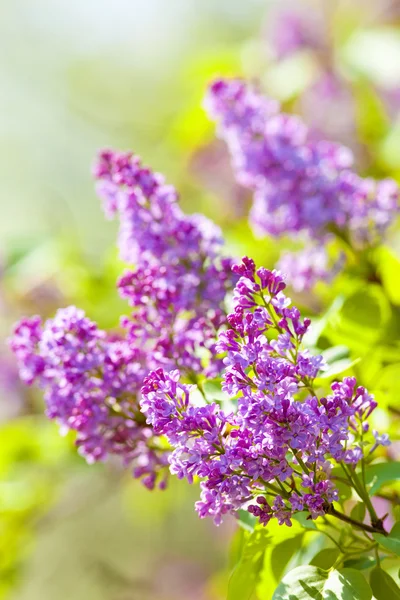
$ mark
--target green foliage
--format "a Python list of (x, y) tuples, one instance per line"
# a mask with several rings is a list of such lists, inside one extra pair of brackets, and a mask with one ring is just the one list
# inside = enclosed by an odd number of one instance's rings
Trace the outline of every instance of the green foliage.
[(400, 480), (400, 462), (382, 462), (369, 466), (366, 470), (366, 483), (370, 486), (369, 491), (370, 495), (376, 494), (384, 485), (397, 480)]
[(381, 246), (376, 251), (375, 257), (377, 264), (377, 269), (382, 281), (382, 284), (389, 299), (394, 305), (400, 305), (400, 291), (398, 283), (400, 278), (400, 261), (398, 257), (391, 249), (385, 246)]
[(229, 580), (227, 600), (248, 600), (255, 589), (263, 563), (265, 550), (270, 538), (270, 534), (263, 528), (259, 527), (247, 536), (246, 540), (243, 546), (241, 557), (234, 569), (232, 574)]
[(377, 560), (371, 556), (364, 556), (357, 559), (353, 559), (347, 560), (343, 563), (345, 568), (350, 568), (359, 570), (363, 570), (373, 568), (377, 564)]
[(300, 533), (294, 537), (283, 541), (274, 546), (271, 552), (270, 563), (271, 572), (276, 580), (279, 581), (293, 555), (301, 548), (303, 540), (304, 534)]
[(340, 552), (338, 548), (334, 547), (335, 548), (329, 547), (331, 548), (326, 548), (322, 550), (314, 557), (310, 563), (311, 567), (312, 566), (318, 567), (319, 569), (326, 570), (330, 569), (335, 563), (339, 556)]
[(44, 514), (55, 499), (57, 487), (63, 476), (63, 471), (70, 456), (70, 446), (59, 435), (53, 424), (40, 417), (23, 417), (0, 426), (0, 571), (2, 575), (0, 587), (0, 598), (17, 579), (22, 560), (28, 556), (34, 529), (35, 519)]
[(251, 533), (254, 531), (257, 521), (256, 517), (247, 511), (242, 509), (238, 511), (238, 523), (241, 528)]
[(285, 576), (273, 595), (273, 600), (371, 600), (372, 596), (371, 590), (367, 582), (361, 573), (353, 569), (334, 570), (326, 571), (314, 566), (297, 567)]
[(341, 466), (338, 467), (335, 467), (332, 471), (333, 476), (339, 478), (335, 480), (335, 482), (338, 490), (340, 502), (342, 503), (351, 498), (352, 494), (352, 489), (346, 478), (345, 472)]
[(366, 508), (365, 503), (361, 502), (357, 502), (357, 504), (355, 505), (351, 511), (350, 516), (354, 519), (360, 522), (363, 522), (365, 518), (366, 512)]
[(267, 527), (257, 526), (251, 533), (243, 529), (239, 536), (235, 536), (231, 548), (231, 564), (235, 565), (228, 584), (228, 600), (235, 600), (251, 598), (256, 589), (258, 598), (271, 598), (273, 592), (294, 556), (300, 551), (306, 531), (298, 524), (294, 522), (291, 528), (279, 526), (277, 522), (271, 522)]
[(294, 520), (302, 525), (305, 529), (312, 530), (316, 531), (317, 529), (315, 522), (311, 519), (309, 514), (305, 512), (299, 512), (294, 515)]
[(392, 577), (381, 568), (376, 566), (371, 572), (369, 581), (375, 598), (378, 600), (400, 600), (400, 589)]
[(291, 560), (300, 549), (305, 539), (305, 530), (295, 522), (293, 524), (291, 528), (279, 526), (276, 522), (270, 522), (267, 528), (270, 536), (270, 540), (265, 552), (262, 571), (260, 573), (259, 583), (257, 587), (257, 593), (260, 598), (270, 598), (274, 590), (288, 566)]
[(375, 533), (373, 535), (374, 539), (382, 546), (386, 549), (400, 557), (400, 522), (397, 522), (393, 527), (390, 533), (387, 537), (381, 534)]

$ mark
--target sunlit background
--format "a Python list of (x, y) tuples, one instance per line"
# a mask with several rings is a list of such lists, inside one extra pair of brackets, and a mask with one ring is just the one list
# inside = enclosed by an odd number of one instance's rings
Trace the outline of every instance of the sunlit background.
[[(249, 198), (235, 185), (224, 148), (214, 140), (214, 131), (200, 105), (208, 81), (216, 74), (240, 75), (254, 80), (288, 109), (302, 115), (318, 134), (351, 145), (361, 172), (398, 177), (400, 170), (400, 3), (382, 0), (294, 0), (290, 1), (180, 0), (15, 0), (0, 4), (0, 33), (3, 51), (0, 60), (0, 190), (2, 206), (0, 225), (0, 335), (7, 338), (13, 322), (24, 314), (51, 315), (57, 307), (74, 303), (84, 308), (103, 327), (114, 327), (126, 307), (115, 292), (115, 280), (121, 269), (115, 248), (116, 225), (105, 220), (94, 191), (90, 170), (97, 148), (107, 146), (133, 149), (179, 188), (185, 210), (204, 212), (222, 226), (232, 253), (251, 253), (268, 265), (277, 259), (278, 244), (255, 242), (246, 221)], [(232, 530), (230, 523), (220, 529), (198, 519), (192, 507), (199, 490), (174, 481), (167, 492), (147, 492), (116, 464), (89, 466), (74, 452), (72, 439), (59, 437), (56, 426), (43, 418), (41, 396), (22, 388), (4, 344), (0, 354), (0, 598), (19, 600), (216, 600), (224, 598), (229, 571), (227, 548)]]

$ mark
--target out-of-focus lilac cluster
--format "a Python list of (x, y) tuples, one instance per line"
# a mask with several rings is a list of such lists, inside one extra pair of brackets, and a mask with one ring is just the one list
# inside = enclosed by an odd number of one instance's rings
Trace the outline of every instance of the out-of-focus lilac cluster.
[[(125, 261), (135, 263), (135, 268), (126, 272), (119, 280), (118, 285), (121, 296), (127, 299), (134, 310), (130, 319), (125, 318), (122, 325), (128, 329), (128, 339), (134, 344), (145, 345), (154, 361), (153, 367), (161, 365), (173, 365), (199, 373), (204, 363), (197, 352), (201, 348), (206, 350), (207, 358), (214, 353), (216, 333), (224, 319), (223, 305), (227, 291), (233, 287), (232, 259), (221, 257), (223, 241), (219, 227), (202, 215), (185, 215), (179, 208), (177, 191), (171, 186), (166, 185), (162, 176), (142, 166), (139, 158), (129, 153), (103, 151), (94, 169), (95, 175), (99, 180), (98, 191), (104, 202), (106, 214), (111, 215), (118, 213), (120, 218), (119, 245), (121, 256)], [(218, 364), (206, 361), (205, 368), (219, 369)]]
[[(370, 178), (361, 178), (352, 169), (354, 159), (350, 150), (337, 144), (313, 139), (307, 127), (297, 116), (281, 113), (277, 104), (265, 98), (252, 87), (240, 80), (218, 79), (210, 86), (205, 102), (208, 113), (216, 121), (218, 134), (227, 142), (238, 182), (253, 191), (255, 200), (249, 217), (256, 234), (263, 235), (281, 236), (285, 234), (325, 243), (332, 238), (332, 232), (337, 233), (355, 248), (359, 250), (377, 243), (398, 214), (399, 208), (399, 188), (393, 180), (376, 181)], [(311, 287), (315, 280), (316, 269), (314, 260), (310, 268), (310, 279), (304, 279), (303, 288)], [(329, 272), (324, 268), (322, 275), (325, 280)], [(314, 251), (309, 255), (316, 256)]]
[(140, 477), (147, 486), (152, 488), (160, 474), (160, 486), (164, 485), (167, 461), (165, 447), (146, 424), (138, 404), (138, 395), (145, 375), (144, 358), (139, 348), (133, 346), (125, 339), (108, 335), (87, 318), (82, 311), (72, 306), (64, 309), (59, 309), (54, 318), (42, 324), (39, 317), (25, 318), (16, 326), (11, 346), (21, 366), (20, 375), (24, 382), (30, 385), (35, 383), (44, 391), (47, 417), (57, 420), (63, 431), (73, 430), (77, 432), (76, 443), (81, 454), (90, 462), (103, 460), (110, 455), (121, 455), (126, 466), (133, 464), (134, 477)]
[(133, 473), (149, 487), (165, 484), (168, 448), (146, 423), (139, 406), (140, 390), (145, 376), (153, 369), (161, 367), (168, 369), (179, 368), (189, 380), (196, 380), (202, 374), (213, 376), (222, 371), (222, 361), (215, 358), (218, 329), (225, 321), (224, 303), (227, 292), (232, 289), (237, 278), (232, 271), (232, 260), (221, 255), (223, 241), (219, 229), (202, 215), (186, 216), (178, 206), (176, 190), (165, 184), (162, 177), (143, 167), (139, 159), (130, 153), (120, 153), (107, 150), (100, 154), (95, 170), (107, 214), (111, 215), (118, 211), (121, 223), (119, 241), (121, 256), (127, 261), (136, 263), (135, 268), (124, 273), (117, 283), (121, 296), (127, 299), (133, 308), (132, 316), (122, 318), (123, 334), (105, 333), (74, 307), (59, 310), (54, 318), (42, 324), (40, 317), (24, 319), (16, 326), (11, 346), (18, 360), (21, 378), (29, 385), (36, 383), (45, 391), (46, 412), (49, 417), (58, 421), (63, 429), (77, 431), (76, 444), (89, 462), (105, 459), (108, 455), (122, 455), (125, 464), (133, 464)]
[(355, 245), (365, 245), (373, 242), (384, 233), (398, 211), (399, 189), (393, 180), (376, 181), (360, 177), (352, 171), (353, 159), (351, 152), (345, 147), (325, 141), (310, 141), (308, 128), (298, 117), (280, 112), (277, 104), (266, 99), (250, 86), (239, 80), (218, 79), (210, 86), (205, 105), (210, 116), (217, 122), (218, 133), (226, 142), (230, 150), (238, 182), (254, 191), (254, 203), (251, 215), (251, 221), (257, 233), (278, 236), (284, 234), (305, 234), (311, 238), (318, 239), (330, 232), (330, 227), (337, 227), (347, 233)]
[(331, 470), (340, 462), (354, 466), (381, 443), (387, 443), (387, 438), (375, 435), (375, 439), (369, 439), (367, 419), (377, 404), (363, 387), (357, 387), (355, 378), (349, 377), (332, 385), (329, 396), (319, 397), (314, 388), (314, 380), (324, 365), (322, 356), (313, 356), (302, 347), (302, 340), (310, 325), (309, 319), (302, 320), (300, 314), (283, 292), (285, 284), (279, 272), (256, 268), (252, 260), (246, 258), (235, 270), (240, 277), (234, 293), (234, 312), (228, 316), (229, 329), (220, 333), (218, 349), (226, 355), (223, 389), (237, 404), (237, 412), (227, 413), (215, 403), (197, 407), (190, 402), (192, 387), (181, 382), (178, 370), (166, 374), (161, 368), (149, 374), (143, 386), (141, 408), (156, 433), (166, 435), (174, 450), (170, 457), (171, 471), (179, 477), (192, 481), (194, 474), (202, 479), (201, 500), (196, 504), (200, 517), (211, 515), (218, 524), (226, 513), (245, 508), (266, 525), (273, 516), (282, 524), (290, 525), (294, 512), (308, 510), (313, 519), (328, 512), (332, 502), (339, 498)]

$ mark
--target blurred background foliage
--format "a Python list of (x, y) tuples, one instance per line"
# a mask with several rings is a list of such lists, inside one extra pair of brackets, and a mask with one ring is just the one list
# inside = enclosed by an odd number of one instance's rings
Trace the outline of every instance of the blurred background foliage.
[[(235, 184), (226, 152), (200, 106), (208, 81), (216, 74), (240, 75), (256, 80), (288, 110), (301, 114), (318, 135), (325, 135), (352, 146), (361, 173), (400, 177), (400, 2), (385, 0), (250, 0), (241, 3), (224, 0), (146, 0), (84, 0), (14, 0), (0, 5), (0, 30), (4, 48), (0, 64), (0, 155), (0, 190), (3, 206), (0, 228), (0, 335), (5, 341), (15, 320), (24, 314), (51, 315), (59, 305), (78, 304), (103, 327), (115, 327), (127, 307), (116, 295), (115, 282), (123, 267), (115, 251), (116, 224), (105, 222), (90, 177), (90, 165), (98, 147), (113, 146), (133, 149), (179, 188), (185, 210), (204, 212), (222, 226), (230, 253), (251, 255), (261, 264), (272, 267), (282, 249), (294, 247), (292, 240), (255, 240), (247, 223), (249, 195)], [(73, 439), (59, 437), (56, 426), (44, 420), (41, 396), (19, 385), (16, 369), (4, 343), (0, 351), (0, 598), (28, 600), (181, 600), (217, 600), (225, 597), (231, 564), (225, 557), (233, 525), (217, 529), (210, 523), (199, 521), (192, 508), (198, 490), (174, 481), (167, 492), (150, 494), (113, 463), (89, 468), (73, 449)], [(330, 350), (328, 378), (352, 372), (378, 396), (378, 425), (396, 435), (400, 410), (400, 237), (395, 224), (386, 246), (370, 255), (378, 280), (357, 277), (350, 269), (330, 286), (320, 285), (312, 296), (296, 298), (316, 320), (310, 346)], [(282, 53), (282, 37), (294, 34), (287, 16), (295, 11), (308, 32), (307, 42)]]

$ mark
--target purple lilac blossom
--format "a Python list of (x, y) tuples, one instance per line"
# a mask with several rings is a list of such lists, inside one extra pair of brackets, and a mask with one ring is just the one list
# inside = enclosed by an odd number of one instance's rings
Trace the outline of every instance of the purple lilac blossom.
[(105, 459), (108, 455), (120, 455), (126, 466), (133, 464), (133, 476), (141, 478), (148, 487), (152, 488), (160, 474), (160, 486), (164, 485), (167, 461), (165, 449), (159, 439), (146, 424), (139, 408), (139, 394), (145, 373), (145, 355), (122, 338), (109, 336), (85, 316), (83, 311), (72, 306), (64, 309), (59, 309), (54, 318), (47, 321), (42, 325), (39, 317), (25, 318), (16, 326), (11, 345), (19, 363), (21, 376), (28, 385), (35, 383), (44, 391), (47, 417), (57, 421), (62, 431), (73, 430), (77, 432), (76, 446), (89, 463)]
[[(135, 268), (124, 273), (117, 284), (121, 296), (127, 299), (134, 310), (131, 318), (124, 318), (122, 325), (128, 329), (128, 336), (132, 343), (145, 344), (155, 361), (148, 368), (156, 368), (161, 365), (171, 369), (174, 365), (193, 372), (199, 372), (204, 362), (199, 356), (199, 348), (208, 358), (213, 355), (217, 332), (225, 317), (224, 304), (227, 291), (233, 288), (232, 259), (222, 256), (223, 239), (218, 227), (202, 215), (185, 215), (179, 207), (177, 191), (171, 186), (166, 185), (162, 176), (142, 166), (140, 159), (132, 154), (105, 150), (100, 155), (93, 171), (98, 181), (98, 192), (103, 199), (106, 213), (111, 216), (118, 212), (120, 219), (119, 245), (121, 257), (128, 262), (135, 263)], [(220, 367), (215, 360), (211, 365), (215, 375)], [(204, 369), (209, 373), (206, 363)]]
[(229, 148), (238, 182), (254, 191), (254, 202), (251, 214), (251, 221), (256, 232), (263, 235), (305, 234), (312, 238), (323, 239), (332, 227), (340, 229), (349, 237), (354, 245), (361, 247), (373, 243), (382, 236), (397, 214), (399, 207), (399, 192), (397, 184), (392, 180), (376, 181), (359, 177), (352, 169), (353, 159), (351, 151), (345, 147), (326, 141), (311, 140), (308, 128), (297, 116), (281, 113), (277, 104), (265, 98), (250, 86), (239, 80), (220, 79), (211, 84), (204, 104), (210, 116), (217, 122), (218, 133), (226, 142)]
[[(156, 433), (165, 435), (175, 449), (169, 457), (171, 472), (191, 482), (196, 475), (201, 479), (201, 497), (196, 507), (200, 517), (212, 516), (218, 525), (226, 513), (235, 513), (239, 508), (246, 509), (266, 525), (273, 516), (281, 524), (291, 525), (291, 516), (298, 511), (307, 510), (313, 519), (326, 513), (339, 496), (330, 471), (340, 461), (354, 466), (362, 459), (368, 429), (366, 421), (376, 406), (373, 397), (351, 377), (332, 384), (330, 395), (318, 397), (313, 385), (315, 377), (324, 366), (323, 356), (314, 356), (302, 348), (302, 340), (310, 325), (310, 319), (302, 319), (298, 310), (284, 294), (285, 284), (279, 272), (256, 268), (252, 260), (246, 258), (235, 270), (240, 278), (234, 291), (233, 312), (227, 317), (231, 328), (219, 334), (218, 350), (225, 353), (224, 391), (237, 403), (237, 412), (227, 413), (215, 403), (196, 406), (190, 400), (193, 387), (181, 382), (179, 371), (166, 372), (161, 369), (151, 372), (145, 380), (142, 390), (141, 409)], [(386, 443), (388, 438), (375, 436), (374, 442)]]
[(236, 277), (232, 270), (232, 260), (221, 255), (223, 241), (219, 229), (202, 215), (185, 216), (179, 208), (176, 190), (165, 184), (162, 177), (141, 166), (140, 159), (128, 153), (102, 151), (95, 168), (107, 215), (119, 211), (121, 222), (119, 244), (122, 256), (129, 261), (136, 261), (135, 268), (125, 272), (118, 281), (118, 290), (134, 309), (131, 317), (122, 317), (123, 335), (113, 335), (101, 330), (74, 306), (59, 310), (54, 318), (42, 324), (40, 317), (22, 319), (15, 329), (11, 347), (18, 360), (21, 378), (28, 385), (37, 384), (44, 390), (47, 416), (58, 421), (64, 431), (71, 429), (77, 432), (76, 442), (82, 455), (90, 462), (104, 459), (110, 455), (121, 454), (125, 464), (133, 463), (133, 472), (150, 488), (157, 482), (163, 487), (168, 447), (164, 448), (162, 441), (145, 422), (139, 407), (139, 397), (144, 378), (150, 370), (162, 367), (166, 369), (180, 368), (188, 378), (196, 380), (201, 372), (213, 377), (223, 369), (222, 361), (215, 358), (217, 333), (226, 320), (224, 305), (226, 293), (233, 287)]
[(95, 178), (98, 180), (97, 189), (99, 196), (103, 199), (105, 215), (111, 218), (118, 212), (120, 220), (119, 246), (121, 257), (125, 262), (134, 263), (157, 264), (162, 261), (167, 264), (169, 259), (175, 264), (181, 260), (192, 256), (198, 260), (200, 255), (215, 258), (219, 252), (223, 243), (221, 232), (215, 224), (202, 215), (186, 215), (181, 211), (178, 201), (178, 193), (174, 187), (166, 184), (163, 176), (143, 166), (139, 157), (129, 152), (122, 152), (110, 150), (103, 150), (99, 154), (93, 170)]

